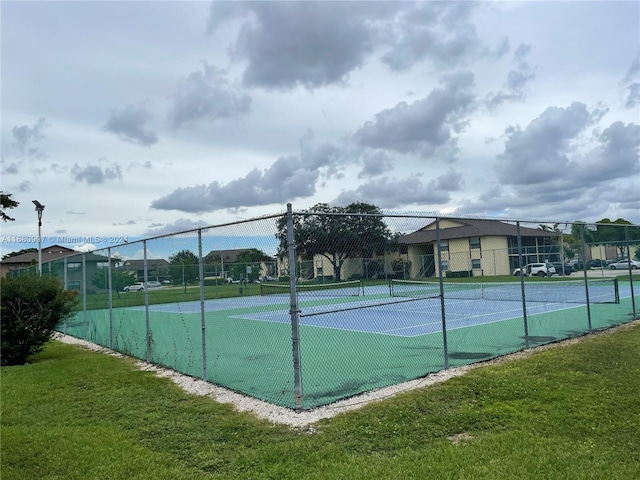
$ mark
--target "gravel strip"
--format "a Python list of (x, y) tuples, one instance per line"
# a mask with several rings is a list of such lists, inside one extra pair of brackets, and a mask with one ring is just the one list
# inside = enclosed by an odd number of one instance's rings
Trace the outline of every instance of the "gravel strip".
[[(333, 417), (343, 412), (358, 409), (369, 403), (382, 400), (403, 392), (435, 384), (460, 376), (473, 369), (529, 356), (534, 352), (573, 344), (585, 338), (597, 335), (610, 334), (640, 323), (640, 319), (620, 326), (578, 337), (510, 354), (487, 361), (441, 371), (421, 378), (371, 391), (321, 407), (308, 411), (296, 412), (290, 409), (264, 402), (212, 384), (196, 378), (187, 376), (166, 368), (137, 360), (135, 366), (141, 370), (154, 372), (157, 376), (169, 378), (188, 393), (211, 397), (221, 403), (231, 403), (238, 412), (250, 412), (258, 417), (274, 423), (284, 424), (297, 428), (305, 428), (312, 434), (314, 430), (312, 424), (322, 419)], [(125, 355), (74, 337), (56, 333), (53, 338), (65, 343), (80, 345), (90, 350), (124, 358)]]

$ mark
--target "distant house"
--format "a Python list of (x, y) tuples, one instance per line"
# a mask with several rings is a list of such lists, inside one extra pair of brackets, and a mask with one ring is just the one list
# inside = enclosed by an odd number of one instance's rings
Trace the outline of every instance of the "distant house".
[[(498, 221), (467, 219), (440, 219), (440, 247), (443, 273), (451, 271), (451, 276), (456, 274), (482, 276), (509, 275), (519, 264), (518, 241), (518, 231), (516, 225)], [(399, 244), (406, 247), (406, 260), (410, 267), (410, 278), (430, 277), (439, 274), (436, 264), (437, 246), (436, 222), (432, 222), (418, 231), (399, 237)], [(520, 239), (524, 263), (558, 260), (559, 242), (559, 233), (524, 227), (520, 227)]]
[[(37, 270), (38, 255), (38, 251), (36, 250), (7, 258), (0, 261), (0, 271), (2, 277), (6, 277), (8, 272), (32, 267)], [(43, 247), (41, 252), (43, 265), (43, 272), (45, 272), (47, 267), (44, 264), (60, 258), (78, 253), (78, 252), (69, 248), (58, 245), (53, 245), (48, 247)]]
[[(147, 259), (148, 280), (161, 281), (167, 279), (169, 268), (169, 262), (164, 259)], [(120, 271), (128, 272), (134, 279), (134, 281), (144, 281), (144, 260), (137, 259), (135, 260), (127, 260), (121, 263), (117, 268)]]
[[(83, 279), (86, 278), (87, 283), (86, 288), (88, 292), (94, 292), (95, 288), (90, 281), (98, 268), (108, 267), (108, 257), (91, 253), (83, 253), (58, 245), (51, 246), (42, 248), (42, 274), (49, 276), (60, 278), (67, 289), (81, 291), (83, 287)], [(2, 276), (37, 272), (38, 252), (28, 252), (5, 259), (0, 262), (2, 269)], [(83, 265), (85, 265), (86, 271), (83, 275)]]

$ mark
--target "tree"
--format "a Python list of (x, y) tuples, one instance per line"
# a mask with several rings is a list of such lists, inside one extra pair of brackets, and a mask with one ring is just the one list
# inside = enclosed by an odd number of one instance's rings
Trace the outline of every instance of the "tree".
[(3, 366), (24, 364), (30, 356), (41, 351), (44, 345), (50, 338), (55, 328), (60, 322), (74, 314), (78, 305), (78, 292), (64, 290), (59, 279), (38, 275), (26, 275), (21, 277), (2, 278), (0, 282), (1, 302), (0, 310), (1, 338), (0, 362)]
[[(127, 286), (132, 284), (136, 279), (129, 272), (112, 269), (111, 272), (111, 288), (116, 292), (118, 297), (120, 296), (120, 292)], [(104, 267), (96, 269), (91, 278), (91, 282), (96, 288), (105, 290), (109, 288), (108, 277), (108, 268)]]
[(262, 262), (272, 262), (274, 258), (269, 256), (259, 249), (252, 248), (243, 251), (238, 254), (231, 269), (232, 278), (236, 279), (245, 278), (251, 282), (258, 279), (262, 270), (261, 266)]
[(597, 222), (593, 239), (593, 243), (603, 245), (615, 245), (621, 258), (626, 257), (626, 240), (636, 240), (640, 239), (640, 227), (633, 227), (631, 222), (621, 218), (612, 221), (608, 218), (604, 218)]
[[(327, 204), (321, 203), (316, 205), (303, 214), (294, 214), (294, 236), (297, 254), (304, 259), (311, 260), (316, 254), (325, 257), (333, 267), (335, 280), (341, 279), (341, 269), (345, 261), (350, 258), (369, 257), (393, 250), (396, 245), (395, 238), (382, 219), (381, 212), (377, 206), (365, 203), (356, 202), (344, 207), (332, 207)], [(287, 217), (280, 217), (277, 222), (279, 246), (279, 256), (286, 256), (288, 248), (287, 233)]]
[(12, 209), (18, 206), (20, 203), (12, 199), (12, 194), (6, 194), (0, 191), (0, 216), (4, 222), (13, 221), (16, 219), (9, 216), (5, 213), (5, 210)]
[(169, 257), (169, 276), (174, 284), (181, 284), (185, 286), (190, 283), (197, 281), (199, 273), (198, 262), (198, 258), (195, 254), (188, 250), (184, 249)]
[(37, 252), (37, 248), (28, 248), (26, 249), (22, 249), (18, 251), (15, 252), (11, 252), (4, 255), (2, 257), (3, 260), (6, 259), (23, 254), (24, 253)]

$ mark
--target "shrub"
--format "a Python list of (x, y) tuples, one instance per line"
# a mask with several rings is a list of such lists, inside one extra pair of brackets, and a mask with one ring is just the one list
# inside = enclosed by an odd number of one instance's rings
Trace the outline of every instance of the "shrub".
[(56, 326), (63, 320), (73, 315), (78, 305), (77, 291), (65, 291), (58, 279), (34, 275), (13, 278), (2, 278), (0, 282), (1, 302), (0, 310), (1, 338), (0, 365), (15, 365), (24, 364), (30, 356), (41, 351), (44, 345), (50, 338)]

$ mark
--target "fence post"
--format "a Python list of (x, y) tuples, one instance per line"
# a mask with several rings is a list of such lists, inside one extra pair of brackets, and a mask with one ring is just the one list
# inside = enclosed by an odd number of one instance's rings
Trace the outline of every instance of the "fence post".
[(440, 232), (439, 217), (436, 217), (436, 237), (437, 249), (438, 271), (440, 295), (441, 312), (442, 322), (443, 347), (444, 359), (444, 368), (449, 369), (448, 352), (447, 332), (446, 321), (445, 305), (444, 292), (444, 288), (442, 274), (442, 258), (440, 244)]
[(198, 228), (198, 262), (199, 274), (200, 296), (201, 331), (202, 339), (202, 348), (203, 370), (203, 380), (207, 381), (207, 372), (206, 339), (205, 305), (204, 290), (204, 267), (203, 262), (202, 239), (202, 230)]
[[(288, 260), (290, 268), (290, 310), (292, 337), (293, 362), (294, 372), (294, 389), (295, 407), (297, 411), (303, 409), (303, 398), (300, 351), (299, 320), (299, 311), (297, 299), (297, 290), (295, 240), (292, 207), (291, 203), (287, 203), (287, 230), (288, 252)], [(291, 267), (294, 267), (292, 272)]]
[(86, 253), (82, 253), (82, 285), (83, 307), (83, 320), (84, 340), (87, 340), (87, 330), (88, 326), (87, 313), (87, 299), (86, 276)]
[(108, 297), (109, 319), (109, 348), (113, 351), (113, 310), (112, 271), (112, 266), (111, 247), (108, 247), (108, 254), (107, 279)]
[(631, 262), (630, 264), (632, 258), (630, 252), (630, 244), (629, 239), (628, 228), (629, 227), (625, 226), (625, 240), (627, 256), (629, 260), (629, 271), (628, 269), (629, 276), (631, 295), (632, 307), (632, 311), (633, 315), (632, 318), (637, 318), (634, 290), (633, 279), (633, 275), (631, 267)]
[(528, 350), (529, 346), (528, 323), (526, 303), (526, 299), (524, 279), (525, 272), (524, 269), (525, 265), (523, 265), (522, 246), (520, 226), (520, 221), (516, 222), (517, 232), (517, 239), (518, 249), (519, 263), (520, 273), (521, 293), (523, 316), (525, 339), (525, 346)]
[(582, 263), (583, 271), (583, 275), (585, 287), (586, 302), (588, 322), (588, 330), (591, 331), (592, 329), (591, 313), (590, 308), (589, 290), (588, 286), (587, 269), (585, 251), (585, 241), (584, 232), (586, 224), (582, 223), (580, 231), (581, 251)]
[(147, 249), (147, 240), (143, 240), (143, 277), (144, 287), (145, 313), (146, 339), (146, 347), (145, 358), (146, 362), (150, 362), (151, 354), (151, 342), (152, 340), (150, 326), (149, 310), (148, 283), (148, 272)]

